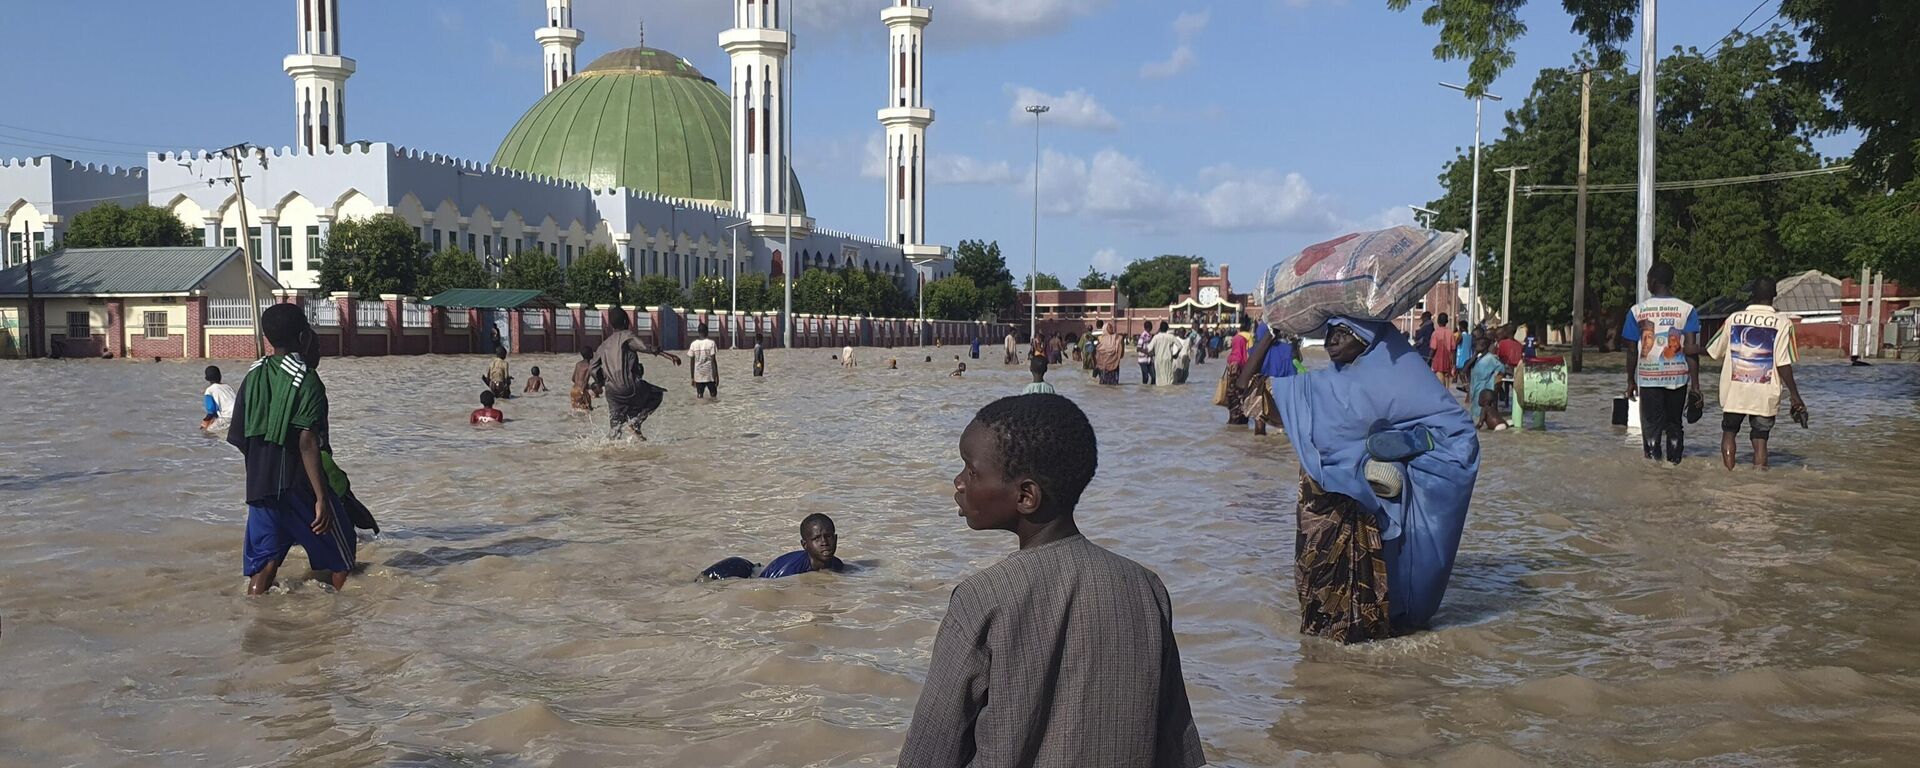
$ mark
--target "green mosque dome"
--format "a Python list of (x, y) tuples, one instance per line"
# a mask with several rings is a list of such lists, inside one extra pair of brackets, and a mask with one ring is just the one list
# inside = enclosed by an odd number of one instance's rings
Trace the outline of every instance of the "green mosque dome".
[[(731, 207), (732, 196), (730, 99), (717, 85), (681, 57), (665, 51), (645, 47), (622, 49), (599, 57), (560, 88), (543, 97), (515, 125), (492, 158), (494, 165), (576, 182), (595, 189), (626, 188)], [(804, 212), (804, 199), (795, 180), (795, 206)]]

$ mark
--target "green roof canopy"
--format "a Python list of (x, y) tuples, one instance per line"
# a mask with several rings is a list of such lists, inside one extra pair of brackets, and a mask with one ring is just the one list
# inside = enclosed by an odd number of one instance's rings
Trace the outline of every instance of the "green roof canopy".
[[(234, 247), (147, 247), (139, 248), (64, 249), (33, 259), (33, 292), (45, 296), (183, 295), (192, 293), (230, 261), (243, 258), (241, 249)], [(26, 264), (0, 271), (0, 295), (24, 295), (28, 292)], [(260, 291), (270, 292), (282, 287), (256, 265)]]
[[(492, 161), (495, 165), (577, 182), (594, 189), (626, 188), (692, 200), (731, 205), (731, 110), (729, 96), (685, 60), (669, 52), (648, 48), (627, 48), (601, 56), (559, 89), (545, 96), (524, 115), (501, 144)], [(804, 213), (804, 197), (794, 180), (795, 208)]]
[(428, 299), (426, 303), (431, 306), (446, 308), (477, 309), (556, 308), (563, 305), (539, 291), (526, 289), (487, 289), (459, 288), (450, 289)]

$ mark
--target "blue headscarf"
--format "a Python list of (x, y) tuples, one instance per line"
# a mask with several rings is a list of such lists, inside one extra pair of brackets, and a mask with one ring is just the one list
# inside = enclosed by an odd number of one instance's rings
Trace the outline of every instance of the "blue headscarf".
[[(1349, 496), (1380, 519), (1389, 581), (1390, 618), (1397, 629), (1425, 627), (1439, 607), (1453, 565), (1478, 469), (1478, 439), (1466, 411), (1435, 378), (1429, 365), (1412, 349), (1406, 337), (1390, 324), (1337, 317), (1327, 325), (1346, 327), (1368, 346), (1354, 362), (1272, 382), (1273, 393), (1284, 424), (1304, 471), (1324, 490)], [(1424, 427), (1434, 439), (1436, 447), (1400, 465), (1405, 479), (1402, 494), (1389, 500), (1376, 496), (1364, 476), (1368, 437), (1377, 431)]]

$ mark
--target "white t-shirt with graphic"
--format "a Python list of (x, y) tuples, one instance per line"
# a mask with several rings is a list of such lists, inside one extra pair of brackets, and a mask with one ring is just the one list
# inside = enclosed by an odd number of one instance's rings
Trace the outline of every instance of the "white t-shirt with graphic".
[(692, 367), (692, 380), (697, 383), (711, 383), (717, 381), (717, 344), (713, 339), (696, 339), (690, 344), (688, 352)]
[(1683, 388), (1689, 385), (1689, 365), (1684, 349), (1685, 335), (1698, 333), (1700, 329), (1697, 312), (1691, 304), (1673, 297), (1653, 297), (1634, 306), (1627, 315), (1621, 338), (1634, 343), (1632, 352), (1638, 356), (1637, 383), (1639, 387)]
[(1708, 345), (1708, 353), (1716, 359), (1725, 359), (1720, 378), (1720, 401), (1723, 412), (1770, 417), (1778, 415), (1782, 388), (1777, 368), (1795, 364), (1797, 357), (1795, 328), (1791, 318), (1781, 315), (1770, 305), (1752, 305), (1732, 315)]

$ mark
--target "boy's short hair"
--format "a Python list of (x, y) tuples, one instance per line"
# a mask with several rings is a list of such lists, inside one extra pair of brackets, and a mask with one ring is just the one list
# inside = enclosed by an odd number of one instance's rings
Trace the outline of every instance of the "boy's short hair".
[(540, 370), (538, 366), (532, 366), (530, 369), (530, 374), (535, 377), (540, 376)]
[(703, 322), (697, 325), (698, 335), (705, 336), (709, 334), (709, 327), (707, 323)]
[(1030, 372), (1037, 374), (1045, 374), (1049, 369), (1049, 363), (1045, 357), (1036, 356), (1031, 358), (1030, 367)]
[(267, 341), (278, 349), (292, 350), (300, 344), (300, 335), (311, 330), (305, 314), (299, 306), (292, 304), (274, 304), (261, 313), (261, 330)]
[(823, 525), (829, 530), (837, 530), (834, 522), (831, 517), (823, 513), (812, 513), (805, 517), (800, 524), (800, 530), (802, 537), (806, 536), (808, 529), (813, 526), (819, 525)]
[(1053, 511), (1071, 512), (1097, 471), (1098, 451), (1095, 433), (1085, 414), (1071, 399), (1055, 394), (1030, 394), (1002, 398), (987, 405), (976, 414), (974, 421), (991, 431), (1004, 463), (1002, 470), (1007, 479), (1023, 476), (1032, 477), (1043, 489), (1043, 502)]
[(1666, 262), (1656, 262), (1649, 268), (1647, 278), (1648, 282), (1671, 288), (1675, 278), (1674, 268)]
[(624, 331), (630, 329), (631, 321), (624, 310), (618, 310), (607, 314), (606, 323), (615, 330)]
[(584, 347), (578, 351), (583, 361), (590, 361), (594, 354), (595, 349), (591, 347)]
[(222, 372), (218, 366), (209, 365), (205, 369), (204, 373), (205, 379), (208, 383), (220, 383), (222, 379)]
[(490, 390), (483, 390), (480, 395), (480, 401), (483, 407), (491, 408), (495, 403), (495, 394)]
[(1443, 312), (1438, 315), (1437, 322), (1438, 326), (1445, 326), (1449, 324), (1449, 315)]

